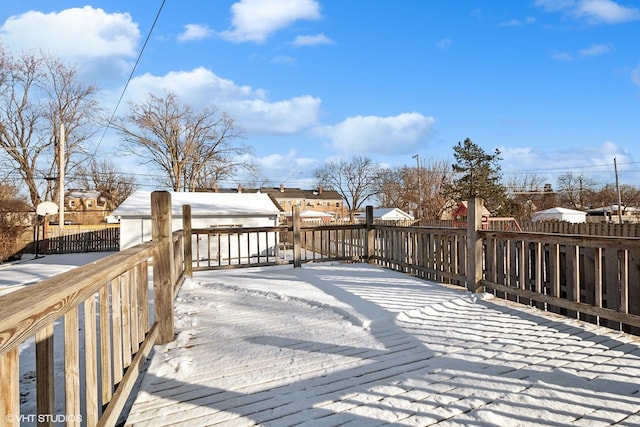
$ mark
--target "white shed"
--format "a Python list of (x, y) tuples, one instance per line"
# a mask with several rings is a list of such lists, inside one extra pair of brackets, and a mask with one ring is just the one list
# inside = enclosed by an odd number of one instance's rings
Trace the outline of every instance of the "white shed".
[(564, 221), (574, 223), (581, 223), (586, 221), (586, 212), (559, 207), (552, 208), (532, 213), (532, 221)]
[[(281, 211), (269, 195), (261, 193), (216, 193), (194, 192), (171, 192), (172, 207), (173, 231), (182, 229), (182, 205), (191, 205), (192, 228), (239, 227), (266, 227), (278, 225), (278, 217)], [(129, 197), (113, 212), (113, 216), (120, 219), (120, 250), (124, 249), (152, 239), (151, 211), (151, 191), (136, 191)]]
[[(392, 221), (405, 220), (412, 220), (415, 218), (409, 214), (398, 208), (373, 208), (373, 218), (375, 219)], [(365, 220), (366, 218), (366, 213), (361, 213), (355, 218)]]

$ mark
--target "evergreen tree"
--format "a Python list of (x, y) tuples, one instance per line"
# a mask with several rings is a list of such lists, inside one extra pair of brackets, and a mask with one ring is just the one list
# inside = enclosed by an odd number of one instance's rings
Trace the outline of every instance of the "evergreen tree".
[(462, 201), (471, 197), (482, 198), (486, 207), (492, 214), (500, 216), (511, 216), (512, 205), (507, 196), (506, 188), (501, 183), (501, 169), (499, 164), (500, 152), (497, 148), (493, 154), (488, 154), (479, 146), (468, 138), (453, 147), (456, 163), (452, 164), (452, 170), (454, 174), (454, 179), (445, 185), (444, 192), (451, 200)]

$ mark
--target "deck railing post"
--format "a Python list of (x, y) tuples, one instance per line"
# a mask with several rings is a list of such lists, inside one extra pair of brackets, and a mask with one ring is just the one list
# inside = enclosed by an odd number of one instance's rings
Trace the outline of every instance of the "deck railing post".
[(374, 263), (375, 245), (375, 231), (373, 227), (373, 206), (366, 206), (366, 228), (365, 255), (368, 263)]
[(154, 191), (151, 195), (152, 227), (152, 238), (157, 244), (153, 261), (154, 312), (155, 318), (159, 325), (159, 335), (156, 344), (165, 344), (174, 340), (173, 286), (176, 280), (175, 275), (172, 236), (172, 217), (171, 196), (169, 192), (163, 191)]
[(301, 227), (299, 206), (292, 206), (292, 219), (293, 259), (293, 264), (294, 268), (301, 267)]
[(187, 276), (192, 277), (193, 273), (193, 264), (192, 241), (191, 210), (191, 205), (182, 205), (183, 225), (183, 249), (184, 253), (185, 273)]
[(8, 425), (20, 425), (19, 417), (20, 413), (19, 356), (19, 348), (16, 346), (4, 354), (0, 354), (0, 396), (3, 396), (0, 400), (0, 420)]
[(480, 283), (483, 274), (482, 261), (483, 254), (482, 251), (482, 238), (478, 232), (482, 226), (482, 209), (483, 203), (482, 199), (476, 198), (469, 198), (467, 206), (467, 289), (474, 293), (483, 291)]

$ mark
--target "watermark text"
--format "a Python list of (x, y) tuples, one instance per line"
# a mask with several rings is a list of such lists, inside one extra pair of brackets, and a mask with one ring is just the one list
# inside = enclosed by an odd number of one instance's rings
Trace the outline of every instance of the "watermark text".
[(65, 423), (69, 422), (74, 423), (82, 423), (83, 415), (54, 414), (8, 414), (6, 417), (6, 422), (11, 424), (16, 423), (16, 424), (25, 423)]

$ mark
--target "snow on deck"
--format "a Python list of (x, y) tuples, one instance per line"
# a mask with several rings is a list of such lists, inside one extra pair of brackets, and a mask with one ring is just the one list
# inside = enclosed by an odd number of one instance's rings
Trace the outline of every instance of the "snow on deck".
[(167, 345), (157, 346), (126, 424), (141, 426), (195, 425), (248, 426), (252, 425), (357, 426), (384, 425), (582, 425), (640, 425), (640, 346), (636, 337), (481, 295), (476, 295), (373, 266), (335, 263), (331, 264), (308, 264), (296, 269), (289, 266), (198, 272), (182, 289), (176, 304), (177, 340)]

